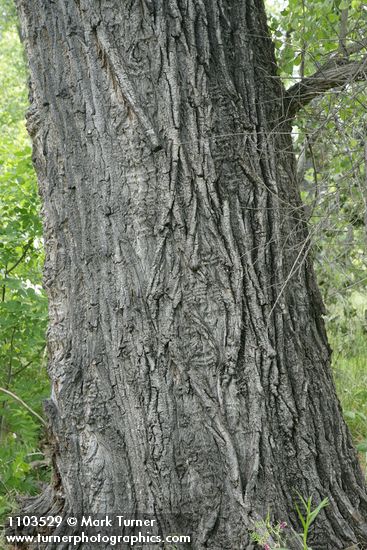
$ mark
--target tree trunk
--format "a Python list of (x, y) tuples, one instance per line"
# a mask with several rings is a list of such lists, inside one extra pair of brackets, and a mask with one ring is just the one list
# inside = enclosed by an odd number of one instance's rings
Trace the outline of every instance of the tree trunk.
[(330, 504), (315, 522), (310, 543), (314, 549), (340, 549), (358, 541), (367, 543), (367, 498), (362, 476), (335, 392), (330, 366), (330, 352), (322, 318), (323, 308), (312, 267), (309, 236), (298, 191), (290, 128), (261, 0), (17, 0), (31, 69), (31, 106), (28, 123), (43, 202), (46, 252), (45, 283), (49, 298), (49, 369), (53, 394), (47, 405), (55, 447), (55, 484), (31, 506), (40, 513), (60, 508), (65, 513), (141, 513), (154, 515), (162, 533), (193, 533), (192, 549), (251, 549), (250, 534), (254, 522), (268, 513), (300, 530), (294, 508), (295, 492), (318, 501), (329, 496)]

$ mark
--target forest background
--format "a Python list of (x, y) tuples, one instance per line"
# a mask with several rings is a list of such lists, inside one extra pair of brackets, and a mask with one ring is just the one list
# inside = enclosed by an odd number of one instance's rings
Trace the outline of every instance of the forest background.
[[(45, 442), (42, 403), (49, 393), (46, 365), (47, 302), (42, 286), (43, 244), (42, 238), (41, 207), (32, 162), (30, 141), (24, 124), (28, 101), (27, 70), (14, 6), (12, 0), (0, 0), (0, 521), (17, 506), (17, 498), (24, 494), (36, 494), (49, 476), (49, 464)], [(293, 139), (298, 158), (298, 176), (311, 236), (305, 246), (312, 254), (325, 305), (325, 316), (330, 344), (333, 350), (333, 370), (339, 397), (365, 472), (367, 453), (367, 267), (366, 256), (367, 234), (367, 93), (365, 80), (351, 81), (327, 91), (304, 107), (293, 128)], [(314, 75), (328, 60), (347, 55), (359, 62), (362, 71), (367, 71), (367, 7), (359, 0), (290, 0), (286, 2), (268, 1), (268, 14), (279, 66), (279, 75), (288, 89), (302, 78)]]

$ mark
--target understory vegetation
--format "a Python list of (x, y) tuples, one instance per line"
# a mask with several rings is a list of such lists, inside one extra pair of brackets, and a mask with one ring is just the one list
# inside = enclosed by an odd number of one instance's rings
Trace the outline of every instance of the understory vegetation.
[[(32, 165), (30, 143), (25, 126), (25, 112), (28, 104), (26, 67), (16, 25), (15, 13), (12, 4), (5, 2), (2, 6), (2, 18), (0, 30), (0, 201), (0, 430), (0, 515), (3, 516), (15, 506), (17, 496), (24, 493), (33, 494), (39, 491), (40, 482), (47, 476), (47, 466), (44, 455), (42, 426), (35, 413), (42, 415), (42, 402), (50, 392), (46, 373), (45, 336), (47, 317), (47, 303), (42, 287), (42, 268), (43, 258), (42, 227), (40, 219), (40, 206), (35, 175)], [(33, 413), (15, 398), (11, 394), (23, 400)]]
[[(37, 493), (49, 474), (44, 428), (37, 415), (42, 415), (42, 401), (50, 394), (46, 371), (46, 350), (47, 302), (42, 286), (43, 245), (36, 177), (32, 166), (30, 142), (26, 132), (24, 115), (27, 107), (27, 73), (13, 4), (8, 0), (0, 0), (0, 11), (0, 310), (0, 517), (14, 509), (19, 495)], [(332, 349), (335, 381), (345, 418), (351, 431), (364, 469), (366, 465), (367, 447), (367, 274), (366, 253), (367, 233), (367, 96), (364, 82), (351, 82), (337, 89), (331, 90), (305, 107), (294, 126), (294, 145), (298, 160), (298, 175), (310, 228), (310, 244), (305, 244), (313, 256), (325, 305), (325, 319)], [(324, 62), (349, 50), (357, 61), (365, 54), (365, 43), (367, 11), (359, 0), (310, 0), (303, 2), (290, 0), (288, 4), (269, 6), (269, 24), (274, 40), (280, 69), (279, 75), (287, 89), (304, 76), (313, 75)]]

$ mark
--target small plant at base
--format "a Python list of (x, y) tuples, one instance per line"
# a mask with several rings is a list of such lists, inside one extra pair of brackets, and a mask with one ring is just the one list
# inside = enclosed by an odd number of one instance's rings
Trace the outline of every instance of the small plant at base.
[[(265, 519), (266, 520), (257, 521), (255, 524), (255, 530), (251, 534), (251, 538), (253, 542), (255, 542), (265, 550), (271, 550), (275, 549), (280, 550), (288, 550), (283, 546), (282, 537), (283, 532), (287, 525), (284, 521), (273, 525), (270, 520), (270, 515), (269, 511)], [(270, 546), (270, 541), (274, 541), (274, 545)]]
[(319, 514), (322, 509), (326, 507), (329, 503), (328, 497), (320, 502), (320, 504), (313, 510), (311, 510), (312, 502), (312, 497), (309, 497), (307, 501), (298, 493), (298, 496), (304, 508), (304, 515), (301, 511), (297, 503), (295, 503), (296, 510), (299, 518), (301, 522), (303, 528), (303, 532), (300, 536), (303, 546), (303, 550), (312, 550), (307, 544), (309, 529), (311, 525)]
[[(284, 529), (288, 526), (284, 521), (272, 526), (269, 511), (265, 519), (255, 523), (255, 529), (251, 534), (251, 539), (265, 550), (288, 550), (284, 541)], [(306, 500), (298, 493), (297, 493), (304, 510), (304, 514), (296, 502), (295, 507), (304, 531), (300, 534), (293, 533), (300, 542), (302, 546), (302, 550), (312, 550), (307, 544), (310, 526), (315, 520), (323, 508), (324, 508), (330, 503), (327, 497), (313, 510), (311, 509), (312, 503), (312, 496)]]

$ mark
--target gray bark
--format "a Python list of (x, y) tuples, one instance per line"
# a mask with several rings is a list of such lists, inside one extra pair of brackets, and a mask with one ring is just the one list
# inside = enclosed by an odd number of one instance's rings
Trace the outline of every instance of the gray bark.
[(317, 501), (328, 496), (331, 502), (315, 524), (310, 542), (314, 549), (338, 549), (367, 540), (366, 514), (367, 498), (362, 476), (335, 392), (330, 366), (330, 352), (322, 318), (323, 308), (312, 267), (309, 238), (299, 195), (289, 124), (284, 116), (282, 93), (261, 0), (17, 0), (31, 70), (31, 106), (28, 122), (42, 197), (46, 251), (45, 284), (49, 298), (50, 319), (48, 341), (52, 396), (47, 406), (54, 445), (55, 476), (53, 486), (27, 509), (81, 513), (143, 512), (155, 515), (163, 533), (193, 533), (192, 549), (250, 549), (249, 533), (255, 520), (270, 512), (273, 519), (286, 521), (300, 531), (293, 505), (296, 491)]

